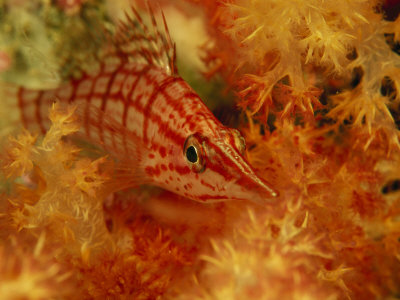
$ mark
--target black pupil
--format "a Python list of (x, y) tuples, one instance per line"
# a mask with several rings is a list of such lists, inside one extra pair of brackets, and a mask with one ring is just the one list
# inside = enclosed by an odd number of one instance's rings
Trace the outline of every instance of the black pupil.
[(191, 146), (187, 148), (186, 152), (186, 156), (189, 162), (194, 163), (196, 163), (198, 161), (198, 157), (196, 149), (192, 146)]

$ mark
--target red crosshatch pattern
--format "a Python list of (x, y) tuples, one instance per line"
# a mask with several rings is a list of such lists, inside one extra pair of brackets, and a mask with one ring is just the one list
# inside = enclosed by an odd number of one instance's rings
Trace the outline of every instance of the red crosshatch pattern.
[[(232, 157), (235, 156), (234, 150), (221, 150), (221, 146), (210, 144), (208, 149), (222, 160), (218, 164), (211, 160), (207, 161), (208, 176), (198, 180), (198, 174), (194, 174), (186, 164), (175, 164), (165, 160), (170, 156), (180, 156), (183, 161), (182, 148), (187, 137), (196, 132), (200, 132), (217, 134), (225, 130), (190, 87), (180, 77), (170, 76), (157, 66), (130, 64), (113, 67), (105, 66), (95, 75), (84, 75), (82, 79), (72, 81), (56, 90), (42, 91), (43, 92), (20, 89), (18, 95), (24, 125), (45, 132), (49, 125), (47, 118), (48, 110), (52, 102), (74, 103), (78, 107), (77, 112), (83, 124), (83, 133), (87, 139), (102, 146), (116, 157), (147, 154), (141, 158), (141, 164), (145, 174), (152, 179), (155, 184), (172, 190), (192, 199), (203, 201), (211, 198), (215, 200), (227, 198), (223, 193), (227, 193), (226, 182), (233, 181), (235, 176), (226, 172), (226, 166), (230, 165), (237, 172), (254, 173), (244, 160), (232, 164)], [(241, 198), (230, 194), (229, 199)], [(186, 176), (190, 181), (182, 180)], [(193, 191), (202, 191), (195, 195)]]
[[(137, 12), (133, 10), (136, 19), (129, 18), (121, 25), (113, 42), (118, 51), (116, 55), (107, 58), (95, 73), (85, 74), (79, 79), (74, 79), (57, 89), (45, 91), (34, 91), (20, 88), (17, 96), (22, 121), (26, 127), (45, 133), (50, 124), (48, 117), (48, 111), (54, 101), (76, 104), (76, 112), (82, 123), (81, 133), (88, 141), (100, 145), (120, 162), (125, 164), (124, 169), (132, 179), (129, 184), (136, 186), (144, 182), (157, 185), (194, 200), (201, 201), (236, 199), (274, 198), (278, 194), (257, 176), (236, 147), (233, 131), (225, 127), (217, 120), (187, 83), (177, 75), (175, 64), (175, 48), (169, 36), (167, 26), (164, 19), (165, 34), (159, 33), (154, 17), (152, 32), (143, 24)], [(187, 160), (184, 151), (185, 140), (192, 136), (201, 137), (199, 154), (205, 163), (204, 173), (199, 174)]]
[[(118, 124), (126, 127), (128, 131), (141, 138), (147, 143), (149, 136), (162, 132), (170, 142), (182, 144), (187, 136), (178, 133), (170, 127), (169, 115), (174, 115), (172, 124), (183, 126), (179, 119), (187, 121), (186, 104), (182, 109), (174, 110), (179, 106), (172, 102), (182, 101), (182, 92), (190, 89), (181, 78), (168, 76), (155, 67), (144, 66), (125, 68), (120, 67), (115, 69), (114, 73), (104, 75), (100, 73), (93, 77), (86, 75), (81, 80), (73, 81), (56, 90), (44, 91), (35, 91), (20, 88), (18, 97), (24, 125), (29, 128), (39, 126), (43, 134), (49, 125), (47, 118), (49, 106), (55, 101), (74, 103), (78, 105), (87, 137), (95, 142), (103, 145), (109, 150), (118, 152), (125, 148), (119, 144), (124, 140), (115, 135), (114, 129), (103, 125), (103, 117), (110, 117)], [(158, 148), (157, 141), (152, 138), (152, 147)], [(97, 110), (103, 113), (97, 114), (90, 113)], [(191, 101), (195, 97), (188, 97)], [(195, 94), (189, 91), (188, 95)]]

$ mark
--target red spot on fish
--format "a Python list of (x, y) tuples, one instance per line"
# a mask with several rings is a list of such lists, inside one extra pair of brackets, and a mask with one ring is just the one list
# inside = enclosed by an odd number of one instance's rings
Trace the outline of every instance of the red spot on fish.
[(174, 118), (173, 114), (169, 114), (169, 118), (172, 119)]
[(188, 166), (182, 167), (176, 166), (175, 168), (177, 172), (181, 175), (185, 175), (189, 174), (191, 170), (190, 169)]
[(171, 176), (169, 176), (169, 180), (172, 181), (173, 181), (173, 177)]
[(193, 185), (190, 183), (184, 185), (184, 189), (187, 190), (191, 189)]
[(168, 169), (172, 171), (173, 169), (174, 171), (174, 167), (172, 163), (169, 163), (168, 167), (170, 168)]
[(166, 148), (162, 146), (160, 146), (159, 152), (162, 158), (164, 158), (166, 155)]
[(202, 179), (201, 179), (200, 183), (204, 186), (205, 186), (213, 190), (214, 191), (215, 191), (215, 187), (212, 185), (206, 182)]
[(151, 159), (152, 159), (156, 156), (155, 155), (151, 153), (147, 156)]
[(154, 177), (158, 177), (159, 176), (161, 172), (158, 166), (154, 167), (151, 167), (149, 166), (145, 168), (146, 173), (150, 176)]
[(164, 163), (163, 165), (162, 163), (161, 168), (163, 171), (167, 171), (167, 167)]

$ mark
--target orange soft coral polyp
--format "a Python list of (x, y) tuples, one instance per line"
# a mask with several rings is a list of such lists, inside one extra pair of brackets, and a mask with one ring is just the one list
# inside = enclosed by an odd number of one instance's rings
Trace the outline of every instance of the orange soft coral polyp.
[[(26, 130), (11, 136), (3, 146), (1, 160), (3, 175), (0, 187), (0, 298), (9, 300), (26, 299), (262, 299), (266, 300), (287, 299), (333, 300), (356, 299), (395, 299), (400, 293), (399, 224), (400, 205), (399, 80), (400, 65), (398, 55), (387, 41), (388, 33), (397, 41), (400, 34), (399, 18), (393, 22), (386, 19), (384, 8), (392, 1), (318, 1), (235, 0), (229, 1), (159, 0), (167, 20), (183, 13), (188, 21), (201, 10), (201, 23), (207, 31), (208, 43), (202, 49), (201, 55), (205, 60), (204, 71), (185, 63), (198, 53), (189, 53), (177, 42), (179, 64), (188, 68), (188, 74), (207, 73), (208, 81), (200, 84), (195, 77), (186, 79), (206, 94), (212, 86), (210, 101), (215, 107), (236, 101), (246, 116), (236, 123), (247, 141), (246, 156), (258, 175), (280, 192), (277, 204), (259, 205), (242, 201), (221, 202), (204, 205), (151, 186), (143, 186), (110, 194), (111, 187), (121, 184), (116, 176), (116, 159), (82, 143), (77, 146), (70, 138), (85, 126), (76, 118), (76, 107), (55, 105), (49, 108), (50, 128), (42, 135)], [(117, 18), (117, 3), (100, 1), (75, 1), (77, 14), (53, 7), (52, 1), (24, 9), (24, 16), (39, 21), (34, 13), (62, 15), (57, 24), (72, 26), (81, 14), (87, 19), (97, 10)], [(188, 42), (199, 36), (190, 25), (174, 30)], [(65, 69), (66, 61), (75, 67), (81, 58), (73, 54), (59, 64), (62, 72), (71, 76), (71, 70)], [(384, 77), (392, 82), (393, 93), (386, 95), (381, 91)], [(56, 37), (68, 46), (75, 40), (64, 32)], [(144, 7), (144, 1), (135, 1), (138, 8)], [(0, 21), (0, 37), (10, 36), (3, 32)], [(40, 29), (55, 25), (40, 23)], [(226, 97), (227, 89), (235, 92)]]

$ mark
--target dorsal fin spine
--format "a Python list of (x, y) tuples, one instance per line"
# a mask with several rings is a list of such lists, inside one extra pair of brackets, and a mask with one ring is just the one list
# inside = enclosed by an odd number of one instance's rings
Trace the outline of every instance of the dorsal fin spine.
[(172, 41), (168, 28), (165, 17), (161, 10), (161, 13), (164, 25), (164, 32), (161, 32), (156, 20), (153, 10), (148, 1), (147, 2), (147, 10), (150, 18), (151, 28), (147, 26), (138, 12), (132, 5), (131, 8), (132, 14), (130, 14), (125, 11), (124, 15), (125, 19), (118, 22), (115, 37), (113, 38), (113, 42), (117, 55), (122, 56), (129, 60), (142, 59), (146, 63), (150, 65), (160, 66), (166, 70), (169, 75), (175, 76), (177, 72), (175, 63), (176, 55), (176, 50), (175, 45)]
[(163, 11), (161, 11), (164, 27), (165, 32), (168, 46), (172, 46), (173, 48), (172, 53), (172, 57), (169, 57), (169, 53), (167, 51), (168, 58), (170, 63), (170, 67), (172, 74), (173, 75), (177, 74), (177, 70), (175, 62), (176, 60), (176, 45), (172, 40), (169, 31), (165, 16)]

